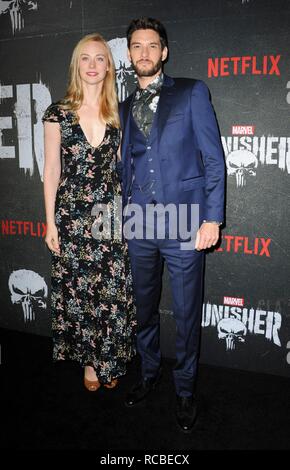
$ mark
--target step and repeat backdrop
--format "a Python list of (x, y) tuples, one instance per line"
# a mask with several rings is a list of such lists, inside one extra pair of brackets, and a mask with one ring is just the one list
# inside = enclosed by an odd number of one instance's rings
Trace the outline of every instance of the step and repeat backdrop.
[[(123, 0), (0, 0), (0, 254), (0, 327), (50, 336), (50, 253), (44, 242), (46, 229), (44, 212), (43, 189), (44, 154), (42, 116), (46, 106), (64, 96), (71, 53), (77, 41), (86, 34), (99, 31), (111, 45), (115, 62), (119, 99), (124, 100), (135, 87), (136, 79), (126, 55), (126, 28), (131, 19), (142, 15), (156, 17), (164, 23), (168, 31), (170, 53), (165, 72), (175, 77), (189, 77), (203, 79), (209, 87), (219, 124), (227, 169), (227, 214), (220, 245), (207, 255), (202, 327), (201, 363), (290, 376), (290, 257), (289, 252), (290, 220), (289, 188), (290, 178), (290, 59), (289, 55), (290, 33), (290, 1), (285, 0), (153, 0), (149, 2)], [(161, 305), (162, 347), (165, 356), (174, 358), (175, 342), (175, 325), (172, 312), (169, 279), (165, 268)]]

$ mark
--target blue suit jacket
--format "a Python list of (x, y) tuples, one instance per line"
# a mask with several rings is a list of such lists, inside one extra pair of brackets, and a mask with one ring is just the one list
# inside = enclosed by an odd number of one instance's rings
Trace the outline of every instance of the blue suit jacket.
[[(206, 219), (223, 222), (224, 218), (224, 192), (225, 166), (222, 146), (214, 111), (210, 101), (208, 87), (200, 80), (179, 78), (175, 79), (164, 75), (164, 81), (162, 86), (155, 124), (157, 128), (157, 135), (155, 152), (159, 157), (163, 191), (165, 203), (184, 204), (199, 204), (200, 209), (200, 220)], [(130, 140), (130, 114), (134, 96), (133, 92), (120, 106), (120, 115), (122, 131), (122, 180), (124, 201), (125, 205), (131, 192), (132, 180), (131, 149)]]

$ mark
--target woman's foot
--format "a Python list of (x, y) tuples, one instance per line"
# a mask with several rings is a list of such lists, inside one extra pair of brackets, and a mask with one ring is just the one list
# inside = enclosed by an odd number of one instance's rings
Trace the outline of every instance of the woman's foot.
[(118, 379), (116, 378), (114, 379), (112, 379), (112, 381), (110, 383), (104, 384), (104, 388), (105, 387), (109, 389), (115, 388), (116, 387), (118, 383)]
[(96, 373), (93, 367), (89, 366), (85, 366), (84, 377), (84, 384), (87, 390), (92, 391), (97, 391), (100, 387), (101, 385), (96, 375)]

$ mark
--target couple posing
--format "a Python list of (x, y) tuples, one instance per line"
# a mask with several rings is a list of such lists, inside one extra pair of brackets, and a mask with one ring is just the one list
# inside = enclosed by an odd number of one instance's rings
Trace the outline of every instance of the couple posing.
[[(176, 391), (176, 416), (179, 427), (185, 432), (191, 431), (196, 417), (196, 398), (195, 394), (202, 304), (204, 250), (215, 245), (219, 237), (219, 226), (224, 220), (224, 163), (218, 128), (206, 85), (202, 81), (190, 79), (173, 79), (163, 73), (162, 66), (168, 55), (167, 31), (159, 21), (151, 18), (142, 18), (132, 21), (127, 30), (128, 54), (138, 79), (137, 89), (120, 106), (119, 113), (115, 85), (115, 71), (111, 51), (100, 34), (87, 35), (77, 44), (72, 55), (69, 86), (65, 98), (47, 109), (43, 118), (45, 130), (45, 155), (44, 188), (47, 227), (46, 242), (52, 254), (51, 299), (54, 360), (70, 359), (78, 361), (84, 368), (84, 384), (89, 391), (96, 391), (101, 386), (111, 389), (117, 386), (119, 377), (126, 373), (126, 363), (135, 353), (135, 335), (137, 331), (137, 348), (142, 364), (140, 380), (126, 396), (126, 405), (131, 407), (146, 398), (159, 382), (161, 362), (158, 303), (160, 296), (163, 260), (167, 264), (173, 295), (173, 308), (176, 325), (176, 364), (173, 372)], [(156, 235), (158, 216), (150, 239), (136, 237), (126, 241), (104, 238), (97, 241), (91, 234), (96, 217), (91, 214), (93, 205), (100, 203), (114, 208), (114, 197), (122, 195), (124, 204), (136, 204), (144, 210), (149, 205), (199, 205), (198, 228), (195, 245), (182, 250), (180, 239), (166, 236), (161, 239)], [(136, 223), (146, 229), (146, 217)], [(116, 171), (122, 169), (122, 188)], [(120, 224), (116, 212), (111, 224)], [(165, 216), (166, 234), (170, 227)]]

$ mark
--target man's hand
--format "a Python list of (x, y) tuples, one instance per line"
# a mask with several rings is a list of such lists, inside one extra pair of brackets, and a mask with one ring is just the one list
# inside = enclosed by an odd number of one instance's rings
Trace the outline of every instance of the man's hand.
[(204, 249), (210, 248), (215, 245), (218, 241), (219, 237), (219, 225), (215, 223), (211, 222), (204, 222), (199, 229), (197, 233), (196, 242), (195, 247), (197, 251)]

